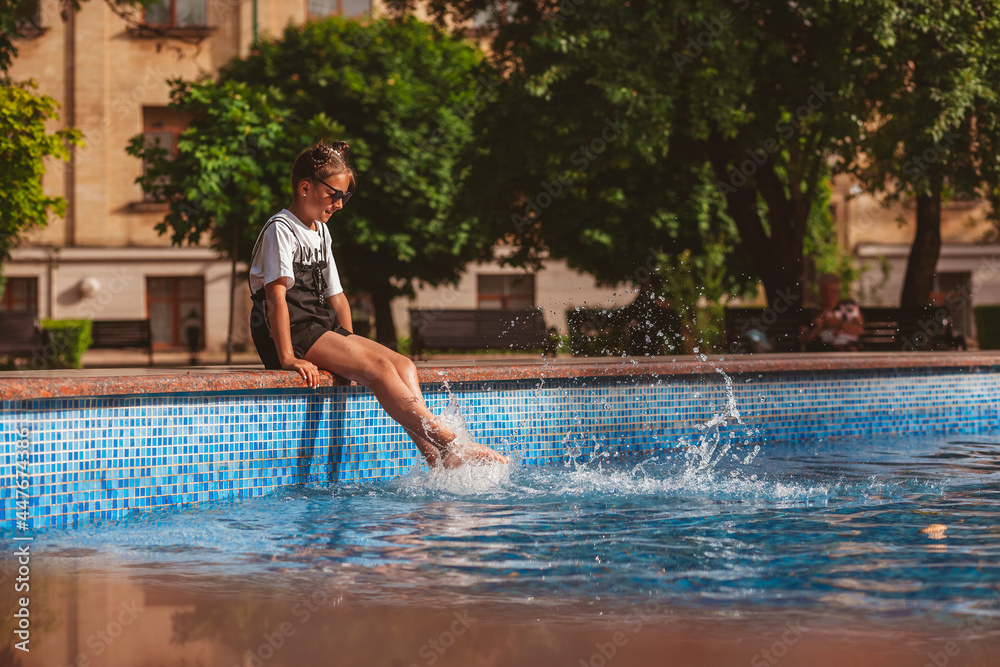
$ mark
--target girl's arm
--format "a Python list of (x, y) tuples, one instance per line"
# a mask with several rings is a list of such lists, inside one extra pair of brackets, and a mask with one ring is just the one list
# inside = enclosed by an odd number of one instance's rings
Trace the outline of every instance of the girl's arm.
[(340, 292), (331, 296), (326, 299), (327, 304), (336, 312), (338, 325), (353, 333), (353, 323), (349, 301), (344, 293)]
[(265, 286), (265, 290), (270, 330), (281, 365), (283, 369), (296, 371), (301, 375), (308, 386), (314, 388), (318, 385), (319, 375), (318, 368), (309, 361), (296, 358), (291, 341), (290, 322), (287, 304), (285, 298), (286, 288), (282, 278)]

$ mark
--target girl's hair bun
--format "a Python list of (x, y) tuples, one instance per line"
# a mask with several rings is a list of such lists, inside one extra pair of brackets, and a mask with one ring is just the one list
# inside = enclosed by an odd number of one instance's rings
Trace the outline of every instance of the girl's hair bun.
[(350, 177), (352, 188), (355, 181), (355, 173), (348, 161), (350, 146), (346, 141), (335, 141), (331, 142), (321, 141), (302, 151), (296, 159), (292, 171), (293, 190), (297, 183), (303, 179), (325, 178), (333, 174), (347, 173)]

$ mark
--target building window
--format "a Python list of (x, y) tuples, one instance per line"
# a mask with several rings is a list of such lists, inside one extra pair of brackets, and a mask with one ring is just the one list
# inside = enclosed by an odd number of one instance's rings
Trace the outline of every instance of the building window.
[(25, 36), (32, 36), (42, 29), (41, 3), (40, 0), (26, 0), (16, 4), (13, 10), (14, 14), (14, 19), (18, 32)]
[(535, 307), (535, 276), (531, 274), (478, 274), (477, 281), (478, 309), (499, 309), (503, 310), (528, 309)]
[[(172, 159), (176, 156), (178, 139), (181, 132), (186, 128), (189, 121), (189, 117), (174, 110), (164, 107), (143, 107), (144, 135), (144, 147), (149, 148), (158, 147), (165, 150), (167, 159)], [(144, 201), (155, 201), (155, 195), (151, 192), (144, 192)], [(156, 184), (165, 184), (165, 181), (158, 180)], [(148, 163), (144, 165), (144, 170), (148, 167)]]
[(145, 25), (160, 27), (201, 27), (206, 26), (207, 14), (207, 0), (157, 0), (145, 9)]
[(337, 15), (349, 18), (356, 18), (371, 14), (371, 0), (307, 0), (307, 18), (321, 18), (333, 15)]
[(0, 296), (0, 310), (5, 312), (16, 311), (38, 312), (38, 279), (33, 277), (9, 277), (4, 281), (2, 298)]
[(200, 329), (199, 350), (202, 346), (205, 338), (204, 315), (204, 280), (203, 276), (173, 277), (150, 277), (146, 278), (147, 296), (147, 305), (154, 348), (159, 349), (188, 349), (189, 343), (187, 330), (196, 324)]

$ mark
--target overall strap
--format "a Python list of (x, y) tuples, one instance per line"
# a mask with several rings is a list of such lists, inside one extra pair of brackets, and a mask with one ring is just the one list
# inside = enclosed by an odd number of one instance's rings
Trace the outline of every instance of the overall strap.
[[(286, 226), (290, 228), (293, 234), (301, 245), (301, 240), (296, 232), (294, 224), (284, 216), (279, 213), (270, 218), (260, 232), (254, 246), (251, 256), (251, 265), (256, 256), (262, 241), (264, 233), (270, 226), (278, 221), (282, 221)], [(257, 296), (253, 291), (251, 286), (251, 292), (253, 298)], [(249, 271), (248, 273), (248, 287), (249, 285)], [(257, 292), (262, 292), (262, 289)]]

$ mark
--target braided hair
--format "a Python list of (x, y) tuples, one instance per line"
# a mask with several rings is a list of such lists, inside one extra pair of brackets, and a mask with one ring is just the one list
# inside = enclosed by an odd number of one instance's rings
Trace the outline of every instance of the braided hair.
[(297, 156), (292, 169), (292, 186), (294, 192), (298, 184), (303, 180), (327, 179), (333, 175), (348, 174), (350, 179), (350, 187), (353, 191), (355, 184), (355, 173), (348, 161), (348, 156), (350, 148), (346, 141), (337, 141), (329, 143), (321, 141), (304, 150)]

